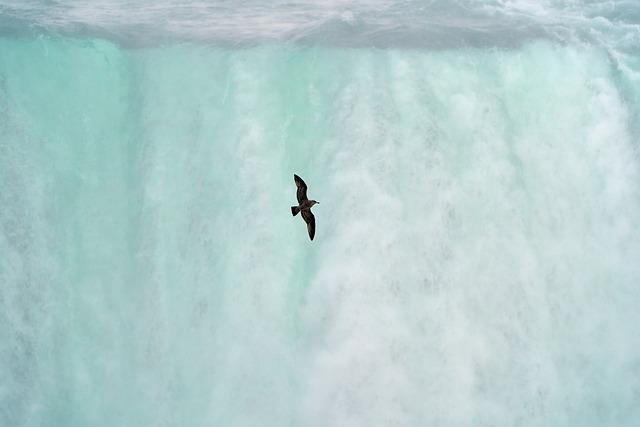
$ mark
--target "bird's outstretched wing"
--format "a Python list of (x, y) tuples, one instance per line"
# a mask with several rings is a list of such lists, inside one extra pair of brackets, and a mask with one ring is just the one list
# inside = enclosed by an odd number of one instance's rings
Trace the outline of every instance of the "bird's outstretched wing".
[(313, 240), (315, 233), (315, 218), (313, 214), (309, 209), (306, 209), (301, 211), (301, 213), (302, 217), (307, 224), (308, 233), (311, 240)]
[(294, 180), (296, 184), (297, 188), (297, 199), (299, 204), (303, 203), (302, 202), (307, 200), (307, 187), (305, 183), (298, 175), (294, 174)]

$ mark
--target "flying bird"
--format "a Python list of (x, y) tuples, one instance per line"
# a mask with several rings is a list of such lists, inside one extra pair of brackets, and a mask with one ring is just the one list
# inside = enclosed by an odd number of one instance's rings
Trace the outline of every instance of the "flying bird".
[(312, 241), (315, 234), (315, 218), (310, 208), (319, 202), (307, 199), (307, 186), (303, 180), (298, 175), (294, 174), (294, 178), (297, 188), (297, 194), (298, 206), (291, 206), (292, 215), (295, 216), (300, 212), (302, 217), (306, 223), (309, 236)]

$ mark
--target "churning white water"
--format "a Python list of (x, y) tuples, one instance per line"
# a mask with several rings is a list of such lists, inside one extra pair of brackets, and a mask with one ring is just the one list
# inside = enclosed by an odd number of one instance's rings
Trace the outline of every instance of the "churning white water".
[[(634, 2), (520, 1), (266, 3), (89, 1), (0, 1), (0, 426), (634, 426), (640, 418), (640, 162), (638, 150), (640, 98), (640, 10)], [(316, 200), (317, 237), (310, 243), (303, 222), (289, 212), (295, 200), (294, 172), (302, 176)]]

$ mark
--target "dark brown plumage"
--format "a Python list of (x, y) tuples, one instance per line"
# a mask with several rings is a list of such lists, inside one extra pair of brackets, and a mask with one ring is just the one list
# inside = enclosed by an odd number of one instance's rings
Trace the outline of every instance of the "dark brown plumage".
[(307, 199), (307, 186), (303, 180), (298, 175), (294, 174), (294, 178), (297, 188), (297, 194), (298, 206), (291, 206), (292, 215), (296, 216), (299, 211), (302, 217), (306, 223), (310, 239), (313, 240), (315, 233), (315, 218), (310, 208), (319, 202)]

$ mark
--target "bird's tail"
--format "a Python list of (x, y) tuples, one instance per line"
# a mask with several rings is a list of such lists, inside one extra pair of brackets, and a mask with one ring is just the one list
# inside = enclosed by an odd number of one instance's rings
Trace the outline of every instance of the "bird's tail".
[(295, 216), (299, 213), (300, 209), (298, 206), (293, 206), (291, 207), (292, 215)]

